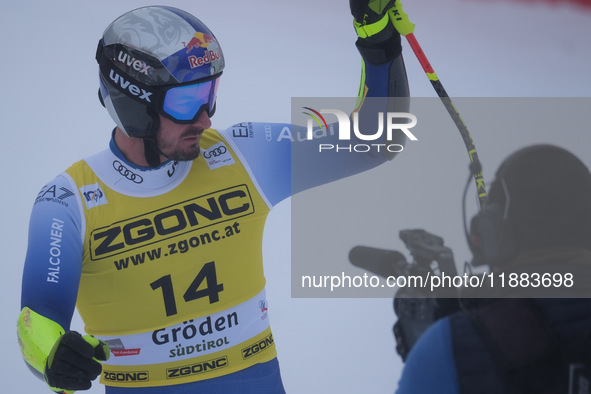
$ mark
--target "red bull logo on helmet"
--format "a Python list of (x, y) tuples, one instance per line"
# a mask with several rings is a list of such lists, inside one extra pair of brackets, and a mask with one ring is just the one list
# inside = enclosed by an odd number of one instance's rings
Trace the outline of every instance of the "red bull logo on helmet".
[(196, 32), (188, 43), (183, 42), (183, 44), (187, 49), (187, 53), (190, 53), (192, 49), (201, 47), (202, 48), (207, 48), (210, 44), (216, 40), (210, 35), (202, 32)]
[(220, 59), (220, 53), (219, 47), (216, 51), (210, 50), (206, 50), (204, 55), (200, 57), (194, 56), (189, 56), (189, 63), (191, 68), (199, 67), (212, 62), (216, 60)]
[(188, 56), (189, 64), (192, 69), (211, 63), (221, 58), (221, 52), (219, 46), (215, 45), (210, 46), (214, 49), (208, 49), (211, 43), (215, 43), (214, 37), (206, 33), (200, 32), (196, 32), (188, 43), (183, 42), (184, 47), (187, 48), (186, 53), (190, 53), (193, 49), (203, 48), (205, 53), (201, 56), (194, 55)]

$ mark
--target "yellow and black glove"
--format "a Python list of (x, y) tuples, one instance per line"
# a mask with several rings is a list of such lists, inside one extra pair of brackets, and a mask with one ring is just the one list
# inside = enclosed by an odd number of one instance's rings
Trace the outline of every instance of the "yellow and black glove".
[(351, 12), (354, 18), (354, 26), (358, 36), (356, 45), (362, 57), (369, 63), (378, 65), (389, 62), (399, 56), (402, 51), (401, 40), (400, 35), (392, 23), (390, 15), (392, 11), (396, 9), (398, 0), (350, 0), (350, 6)]
[(77, 390), (85, 390), (91, 388), (91, 383), (101, 372), (101, 361), (105, 361), (109, 358), (110, 352), (107, 344), (90, 335), (82, 336), (74, 331), (66, 332), (58, 323), (39, 314), (25, 306), (21, 312), (17, 324), (17, 332), (22, 355), (34, 374), (45, 381), (54, 392), (70, 394)]
[(53, 347), (47, 358), (44, 374), (45, 382), (55, 391), (60, 392), (66, 390), (86, 390), (90, 388), (93, 381), (101, 374), (102, 368), (100, 361), (106, 361), (109, 357), (110, 352), (108, 346), (103, 342), (92, 336), (88, 335), (83, 336), (75, 331), (69, 331), (60, 337)]

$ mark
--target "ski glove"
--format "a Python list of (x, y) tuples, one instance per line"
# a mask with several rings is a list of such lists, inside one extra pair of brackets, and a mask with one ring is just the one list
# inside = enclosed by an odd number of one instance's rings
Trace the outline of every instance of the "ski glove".
[(75, 331), (68, 331), (57, 340), (47, 358), (44, 374), (45, 380), (52, 390), (59, 392), (74, 390), (88, 390), (91, 386), (91, 381), (95, 379), (100, 375), (102, 368), (100, 361), (106, 361), (109, 357), (110, 353), (107, 344), (90, 335), (83, 336)]
[(350, 0), (350, 6), (351, 12), (354, 18), (354, 26), (359, 38), (356, 43), (356, 45), (362, 57), (369, 63), (378, 65), (388, 63), (400, 55), (402, 51), (400, 34), (396, 29), (390, 18), (390, 13), (395, 10), (399, 4), (399, 0)]

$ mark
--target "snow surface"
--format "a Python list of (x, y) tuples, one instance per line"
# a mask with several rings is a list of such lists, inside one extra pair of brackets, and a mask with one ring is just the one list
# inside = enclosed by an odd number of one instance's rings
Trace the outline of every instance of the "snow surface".
[[(2, 177), (0, 237), (5, 267), (0, 282), (6, 297), (0, 305), (3, 318), (0, 331), (5, 337), (6, 349), (0, 353), (2, 392), (49, 392), (29, 372), (21, 358), (16, 340), (15, 323), (20, 307), (20, 287), (30, 209), (40, 187), (77, 160), (106, 147), (113, 123), (97, 101), (97, 66), (94, 59), (97, 42), (108, 23), (131, 8), (156, 3), (138, 0), (89, 2), (26, 0), (4, 3), (0, 17), (0, 47), (4, 52), (0, 65), (2, 80)], [(591, 90), (591, 11), (576, 5), (505, 1), (437, 0), (406, 0), (405, 9), (416, 24), (415, 34), (449, 94), (456, 97), (589, 97)], [(214, 127), (223, 128), (241, 121), (289, 122), (291, 96), (354, 96), (357, 92), (360, 60), (353, 44), (355, 37), (346, 1), (227, 0), (223, 2), (178, 0), (165, 2), (199, 16), (214, 32), (222, 44), (227, 64), (220, 90)], [(394, 350), (391, 327), (395, 319), (390, 299), (293, 299), (290, 295), (290, 201), (280, 204), (269, 218), (265, 241), (266, 270), (271, 317), (286, 389), (291, 393), (393, 393), (403, 365)], [(460, 262), (469, 256), (461, 233), (460, 202), (468, 156), (445, 153), (463, 149), (459, 137), (453, 135), (440, 141), (440, 157), (422, 157), (423, 167), (406, 165), (403, 156), (389, 167), (392, 179), (408, 188), (389, 200), (400, 205), (391, 207), (394, 225), (391, 234), (367, 235), (358, 242), (374, 246), (400, 248), (396, 235), (401, 228), (424, 227), (444, 237)], [(589, 122), (577, 129), (557, 127), (552, 133), (541, 134), (499, 126), (498, 133), (478, 134), (479, 114), (462, 113), (483, 159), (487, 179), (505, 156), (519, 147), (534, 142), (552, 142), (568, 148), (591, 164)], [(412, 95), (418, 97), (436, 97), (410, 49), (405, 44), (405, 54)], [(449, 180), (449, 185), (430, 195), (421, 180), (427, 168), (438, 169), (431, 175)], [(101, 393), (104, 389), (97, 384), (88, 393)], [(72, 327), (79, 330), (83, 326), (77, 318)], [(447, 169), (460, 168), (459, 174)]]

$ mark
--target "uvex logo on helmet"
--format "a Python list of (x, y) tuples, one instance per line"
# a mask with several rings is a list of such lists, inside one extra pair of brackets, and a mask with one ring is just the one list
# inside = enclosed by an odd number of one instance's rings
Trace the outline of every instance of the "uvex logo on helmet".
[(116, 85), (120, 86), (122, 90), (128, 92), (132, 95), (138, 97), (142, 100), (144, 100), (151, 103), (150, 97), (153, 93), (145, 90), (141, 88), (127, 80), (112, 69), (111, 69), (109, 73), (109, 77)]
[(129, 54), (123, 51), (119, 51), (118, 55), (117, 60), (123, 64), (149, 77), (149, 70), (152, 68), (147, 63), (141, 60), (137, 59), (133, 57)]

